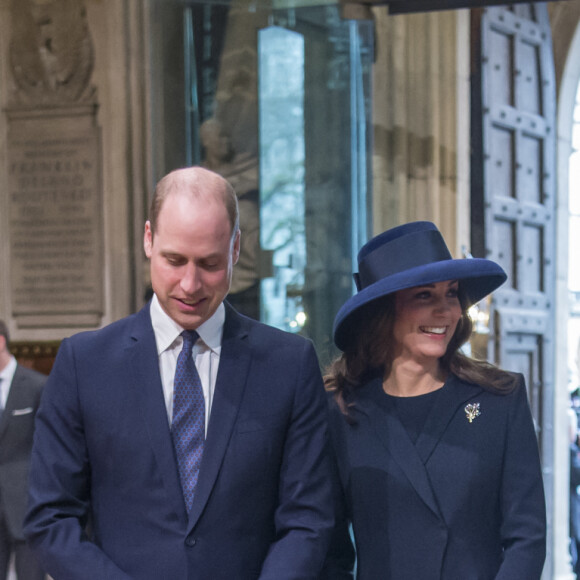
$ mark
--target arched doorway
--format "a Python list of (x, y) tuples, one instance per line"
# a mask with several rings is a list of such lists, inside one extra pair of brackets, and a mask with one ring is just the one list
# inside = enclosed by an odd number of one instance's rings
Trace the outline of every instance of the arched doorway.
[[(578, 253), (580, 214), (580, 172), (576, 168), (580, 163), (580, 57), (580, 29), (579, 25), (567, 35), (555, 33), (566, 22), (578, 22), (579, 14), (561, 14), (553, 19), (555, 62), (563, 63), (559, 72), (557, 117), (558, 127), (558, 179), (556, 259), (557, 263), (556, 298), (556, 322), (555, 343), (556, 351), (554, 403), (554, 490), (569, 490), (569, 435), (565, 418), (570, 404), (570, 388), (574, 386), (574, 381), (580, 380), (576, 373), (574, 360), (576, 347), (580, 336), (580, 318), (574, 313), (576, 297), (580, 297), (574, 290), (580, 290), (580, 263), (577, 258)], [(554, 579), (574, 578), (571, 570), (567, 536), (568, 532), (569, 506), (567, 493), (556, 493), (554, 495), (554, 532), (555, 556)], [(565, 9), (578, 12), (574, 2)], [(557, 55), (565, 53), (565, 57), (559, 59)]]

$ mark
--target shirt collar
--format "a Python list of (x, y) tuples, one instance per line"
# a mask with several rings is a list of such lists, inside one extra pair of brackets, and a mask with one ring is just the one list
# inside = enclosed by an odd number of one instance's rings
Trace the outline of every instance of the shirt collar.
[[(150, 314), (156, 341), (158, 354), (160, 354), (172, 346), (175, 341), (184, 329), (168, 316), (161, 306), (155, 293), (151, 301)], [(225, 308), (222, 302), (213, 315), (196, 329), (201, 339), (205, 345), (213, 351), (219, 353), (225, 319)]]

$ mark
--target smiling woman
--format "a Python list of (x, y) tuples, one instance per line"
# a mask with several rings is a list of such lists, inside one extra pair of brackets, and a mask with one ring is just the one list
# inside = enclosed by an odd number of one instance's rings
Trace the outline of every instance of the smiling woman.
[[(486, 259), (452, 259), (438, 228), (429, 222), (414, 222), (386, 231), (363, 246), (358, 256), (357, 293), (342, 306), (335, 319), (334, 340), (343, 353), (331, 366), (325, 380), (330, 396), (330, 428), (336, 459), (337, 528), (322, 579), (351, 578), (355, 557), (358, 580), (425, 580), (540, 580), (545, 555), (545, 509), (539, 454), (523, 378), (462, 354), (459, 349), (469, 338), (473, 327), (466, 310), (502, 284), (507, 277), (499, 265)], [(349, 530), (351, 523), (356, 549), (351, 548)]]
[(395, 316), (393, 332), (393, 340), (397, 347), (393, 361), (397, 363), (397, 370), (405, 362), (411, 366), (417, 366), (420, 373), (416, 381), (405, 381), (401, 382), (396, 379), (398, 371), (393, 367), (389, 376), (390, 382), (385, 381), (384, 388), (387, 393), (402, 396), (408, 396), (416, 392), (420, 394), (443, 386), (443, 379), (439, 367), (439, 359), (445, 354), (461, 317), (461, 307), (459, 298), (457, 281), (447, 281), (403, 290), (395, 293)]

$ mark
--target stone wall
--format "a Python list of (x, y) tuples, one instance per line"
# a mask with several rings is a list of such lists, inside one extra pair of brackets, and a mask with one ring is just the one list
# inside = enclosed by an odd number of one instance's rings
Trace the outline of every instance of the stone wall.
[(143, 42), (146, 17), (144, 4), (138, 0), (1, 0), (0, 9), (0, 271), (11, 273), (0, 277), (0, 316), (8, 322), (14, 340), (37, 342), (58, 340), (80, 330), (95, 328), (126, 315), (139, 306), (139, 294), (143, 285), (141, 240), (145, 206), (151, 186), (147, 181), (147, 61)]

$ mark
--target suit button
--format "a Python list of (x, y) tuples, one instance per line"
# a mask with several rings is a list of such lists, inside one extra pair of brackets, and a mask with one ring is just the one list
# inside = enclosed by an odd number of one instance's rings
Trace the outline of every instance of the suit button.
[(185, 542), (188, 547), (192, 547), (195, 546), (196, 542), (196, 539), (192, 537), (187, 537)]

